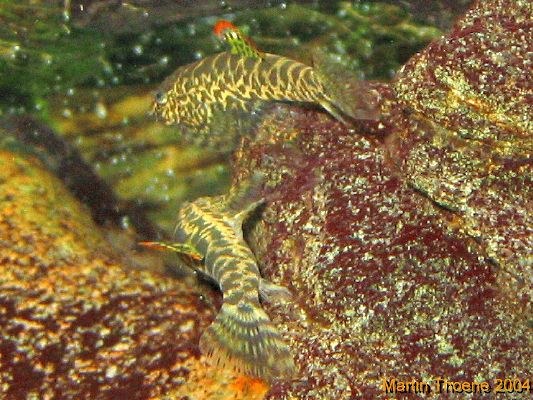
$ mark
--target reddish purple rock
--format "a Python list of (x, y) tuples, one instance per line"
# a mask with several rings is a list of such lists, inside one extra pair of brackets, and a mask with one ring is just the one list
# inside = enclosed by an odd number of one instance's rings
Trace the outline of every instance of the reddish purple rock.
[(492, 388), (489, 398), (501, 396), (495, 393), (495, 378), (532, 379), (530, 322), (531, 232), (530, 214), (531, 88), (527, 65), (531, 63), (531, 4), (519, 1), (480, 1), (449, 34), (412, 59), (389, 88), (383, 87), (383, 120), (378, 124), (361, 125), (351, 131), (318, 112), (278, 107), (257, 130), (257, 140), (244, 143), (234, 162), (239, 176), (261, 168), (272, 183), (263, 191), (269, 201), (262, 220), (252, 232), (251, 241), (263, 265), (265, 277), (291, 288), (296, 304), (269, 308), (294, 348), (302, 372), (298, 380), (273, 386), (267, 399), (317, 399), (388, 398), (382, 387), (383, 378), (430, 383), (435, 393), (434, 379), (439, 377), (455, 381), (487, 381)]

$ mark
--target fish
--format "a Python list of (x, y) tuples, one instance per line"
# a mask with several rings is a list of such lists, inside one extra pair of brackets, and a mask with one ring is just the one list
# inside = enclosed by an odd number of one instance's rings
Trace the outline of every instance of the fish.
[(365, 89), (363, 85), (356, 85), (358, 96), (354, 96), (354, 80), (347, 71), (334, 65), (322, 51), (316, 50), (313, 55), (313, 67), (287, 57), (260, 51), (241, 31), (228, 21), (219, 21), (214, 28), (215, 33), (230, 44), (231, 50), (219, 53), (178, 68), (158, 87), (152, 107), (152, 114), (167, 125), (180, 125), (184, 138), (193, 142), (231, 150), (243, 132), (249, 132), (262, 106), (274, 102), (292, 102), (319, 105), (340, 122), (349, 125), (345, 118), (377, 120), (377, 110), (374, 92)]
[(264, 54), (250, 38), (245, 35), (232, 23), (226, 20), (220, 20), (214, 25), (213, 32), (218, 38), (228, 43), (231, 48), (231, 53), (255, 59), (264, 59)]
[(200, 337), (200, 350), (214, 365), (227, 365), (239, 372), (261, 378), (267, 381), (278, 379), (287, 379), (293, 376), (296, 370), (291, 350), (284, 341), (280, 333), (261, 306), (260, 298), (267, 301), (290, 298), (290, 293), (286, 288), (273, 284), (262, 278), (254, 255), (244, 240), (242, 225), (264, 202), (264, 198), (250, 203), (247, 199), (255, 177), (238, 186), (227, 195), (212, 197), (203, 197), (186, 204), (180, 209), (176, 234), (180, 240), (176, 243), (148, 242), (140, 243), (146, 247), (171, 250), (185, 257), (186, 263), (215, 282), (223, 293), (223, 303), (214, 321)]
[(345, 122), (337, 109), (349, 116), (355, 116), (346, 98), (342, 98), (337, 92), (328, 89), (330, 85), (328, 80), (311, 67), (283, 56), (267, 53), (261, 58), (244, 57), (230, 52), (222, 52), (179, 68), (163, 82), (156, 94), (152, 109), (153, 113), (167, 125), (180, 125), (199, 130), (210, 127), (218, 111), (225, 112), (238, 111), (249, 112), (260, 103), (277, 101), (284, 102), (312, 103), (320, 105), (341, 122)]

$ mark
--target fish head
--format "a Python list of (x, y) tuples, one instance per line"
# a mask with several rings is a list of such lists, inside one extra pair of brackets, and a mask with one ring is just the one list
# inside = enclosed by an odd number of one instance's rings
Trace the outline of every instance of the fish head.
[(168, 99), (168, 91), (159, 90), (154, 93), (152, 108), (152, 114), (158, 118), (162, 118), (165, 122), (165, 123), (169, 123), (171, 114), (170, 105)]

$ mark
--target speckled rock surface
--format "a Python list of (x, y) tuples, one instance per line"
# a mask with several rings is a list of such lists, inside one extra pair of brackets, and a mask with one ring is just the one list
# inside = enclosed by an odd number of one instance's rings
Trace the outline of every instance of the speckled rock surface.
[(378, 139), (349, 132), (323, 115), (295, 113), (281, 116), (277, 122), (284, 127), (279, 133), (300, 132), (292, 145), (256, 144), (239, 154), (238, 163), (242, 169), (263, 169), (276, 184), (264, 192), (270, 202), (252, 236), (255, 250), (262, 262), (264, 275), (278, 284), (286, 285), (294, 295), (294, 304), (268, 308), (295, 350), (301, 371), (300, 379), (272, 387), (268, 399), (318, 399), (387, 398), (380, 386), (384, 377), (425, 381), (440, 377), (457, 380), (491, 380), (496, 377), (517, 376), (525, 378), (531, 374), (529, 364), (532, 354), (527, 344), (531, 337), (526, 318), (530, 308), (529, 299), (501, 289), (497, 282), (500, 272), (478, 250), (478, 245), (465, 235), (451, 229), (440, 208), (403, 181), (388, 158), (387, 150)]
[(199, 335), (212, 317), (212, 308), (200, 299), (197, 290), (186, 281), (181, 281), (149, 271), (135, 270), (125, 262), (127, 253), (119, 257), (111, 253), (110, 247), (91, 220), (87, 209), (80, 206), (57, 179), (44, 170), (39, 162), (2, 150), (0, 159), (0, 398), (8, 400), (31, 399), (152, 399), (175, 393), (174, 399), (190, 393), (189, 399), (236, 399), (245, 397), (255, 399), (261, 398), (266, 388), (259, 383), (238, 380), (226, 371), (205, 366), (197, 347)]
[[(245, 143), (234, 160), (239, 176), (260, 168), (268, 175), (270, 184), (263, 191), (269, 202), (261, 222), (252, 231), (251, 242), (263, 265), (264, 274), (276, 283), (286, 285), (295, 295), (294, 304), (269, 308), (296, 352), (302, 375), (297, 380), (272, 387), (267, 399), (317, 399), (388, 398), (381, 387), (384, 377), (429, 382), (438, 377), (459, 381), (488, 381), (494, 389), (494, 378), (518, 377), (531, 380), (531, 272), (530, 167), (531, 135), (531, 87), (527, 71), (531, 34), (531, 4), (518, 1), (480, 1), (450, 33), (410, 61), (389, 88), (380, 88), (384, 98), (382, 123), (361, 125), (350, 131), (321, 113), (281, 107), (258, 128), (258, 141)], [(488, 398), (502, 396), (492, 392)]]
[(533, 104), (531, 100), (533, 87), (530, 80), (533, 6), (527, 1), (481, 1), (464, 17), (447, 37), (435, 42), (419, 55), (414, 57), (401, 71), (393, 86), (400, 99), (396, 109), (409, 113), (408, 117), (396, 112), (391, 121), (397, 128), (389, 140), (396, 161), (409, 184), (443, 207), (452, 211), (449, 215), (451, 223), (479, 242), (488, 257), (512, 275), (516, 285), (524, 285), (523, 279), (531, 279), (531, 249), (533, 245), (531, 217), (531, 153), (533, 149)]

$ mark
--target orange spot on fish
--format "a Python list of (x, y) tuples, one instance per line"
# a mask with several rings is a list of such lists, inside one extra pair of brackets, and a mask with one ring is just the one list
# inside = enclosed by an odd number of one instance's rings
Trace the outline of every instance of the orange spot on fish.
[(226, 20), (220, 20), (214, 25), (213, 30), (214, 34), (218, 37), (222, 39), (224, 34), (228, 30), (236, 31), (238, 32), (239, 30), (235, 25), (230, 22)]
[(250, 376), (241, 375), (236, 378), (230, 385), (233, 390), (238, 393), (245, 396), (241, 398), (246, 398), (255, 397), (259, 395), (264, 395), (269, 387), (262, 379), (249, 377)]

